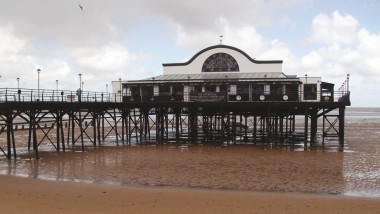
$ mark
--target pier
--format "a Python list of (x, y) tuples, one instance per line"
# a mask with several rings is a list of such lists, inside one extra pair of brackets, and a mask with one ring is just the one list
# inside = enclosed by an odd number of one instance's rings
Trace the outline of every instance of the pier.
[[(38, 97), (35, 90), (19, 89), (1, 89), (0, 104), (0, 152), (9, 159), (17, 157), (17, 148), (26, 144), (29, 150), (35, 152), (35, 157), (39, 158), (39, 147), (43, 142), (52, 145), (57, 152), (65, 151), (67, 147), (74, 147), (84, 151), (86, 147), (95, 147), (111, 141), (119, 145), (125, 145), (151, 143), (186, 143), (193, 144), (204, 143), (270, 145), (290, 145), (301, 142), (307, 147), (316, 143), (318, 118), (322, 118), (322, 139), (332, 138), (338, 141), (340, 149), (344, 148), (344, 117), (345, 107), (350, 104), (349, 99), (349, 91), (335, 91), (336, 99), (332, 102), (280, 102), (276, 101), (254, 102), (194, 102), (150, 100), (149, 102), (120, 102), (118, 96), (124, 95), (89, 92), (79, 101), (75, 92), (62, 91), (56, 96), (52, 96), (57, 92), (45, 90)], [(15, 135), (21, 128), (28, 137), (28, 142), (17, 142)], [(300, 130), (295, 128), (298, 121), (304, 127)]]
[[(163, 64), (163, 75), (140, 80), (112, 81), (112, 93), (77, 91), (70, 91), (38, 89), (0, 88), (0, 150), (8, 158), (17, 157), (17, 147), (27, 146), (28, 150), (35, 152), (35, 157), (39, 158), (39, 148), (43, 142), (52, 145), (56, 151), (65, 151), (68, 146), (84, 151), (86, 147), (100, 146), (106, 142), (113, 142), (117, 145), (126, 145), (150, 143), (176, 143), (195, 144), (214, 143), (226, 145), (245, 144), (272, 146), (302, 144), (304, 148), (318, 144), (324, 144), (333, 141), (338, 142), (339, 149), (344, 149), (344, 122), (346, 106), (350, 106), (349, 75), (343, 80), (342, 86), (335, 90), (333, 83), (322, 81), (322, 77), (287, 75), (282, 72), (282, 60), (256, 60), (238, 48), (221, 44), (206, 48), (198, 52), (188, 62)], [(28, 139), (25, 146), (15, 136), (15, 130), (24, 129)]]

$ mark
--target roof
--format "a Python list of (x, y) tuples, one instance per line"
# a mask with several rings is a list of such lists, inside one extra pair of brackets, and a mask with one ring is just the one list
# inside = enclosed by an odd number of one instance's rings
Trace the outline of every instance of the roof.
[(145, 79), (140, 80), (136, 80), (126, 81), (129, 83), (152, 83), (153, 81), (158, 82), (189, 82), (187, 81), (196, 82), (202, 82), (206, 80), (211, 81), (217, 81), (224, 80), (229, 79), (227, 80), (244, 81), (261, 81), (264, 79), (272, 80), (276, 79), (297, 80), (299, 79), (294, 75), (288, 76), (281, 72), (260, 73), (223, 73), (216, 72), (212, 73), (188, 74), (171, 74), (161, 75)]
[(224, 48), (234, 50), (240, 53), (246, 57), (248, 58), (248, 60), (254, 63), (259, 64), (272, 64), (283, 63), (283, 61), (281, 60), (260, 60), (252, 59), (248, 54), (241, 50), (237, 48), (231, 46), (223, 45), (214, 45), (216, 46), (211, 46), (200, 51), (193, 56), (189, 61), (181, 63), (164, 63), (163, 65), (164, 67), (171, 66), (182, 66), (190, 64), (193, 60), (203, 53), (210, 50), (218, 48)]

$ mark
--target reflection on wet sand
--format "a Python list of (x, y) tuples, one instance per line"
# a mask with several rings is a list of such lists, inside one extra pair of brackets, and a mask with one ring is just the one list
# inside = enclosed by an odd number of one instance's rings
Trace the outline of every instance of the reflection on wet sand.
[(359, 196), (380, 197), (380, 147), (379, 142), (380, 130), (377, 120), (348, 116), (346, 130), (346, 152), (339, 152), (335, 149), (317, 147), (306, 149), (294, 147), (280, 147), (269, 149), (265, 147), (241, 145), (226, 146), (174, 144), (135, 146), (106, 146), (95, 148), (89, 148), (84, 152), (69, 151), (62, 153), (48, 151), (42, 152), (40, 160), (35, 160), (26, 152), (16, 160), (0, 159), (0, 173), (4, 175), (12, 175), (53, 180), (108, 184), (112, 185), (153, 186), (172, 186), (198, 188), (291, 192), (301, 192), (327, 194), (342, 194)]
[(111, 184), (132, 185), (172, 186), (204, 188), (229, 189), (271, 191), (328, 193), (337, 194), (342, 192), (344, 188), (343, 167), (343, 153), (337, 152), (329, 152), (322, 149), (299, 152), (279, 149), (266, 150), (262, 148), (249, 146), (239, 146), (223, 147), (199, 145), (189, 147), (182, 145), (159, 145), (161, 146), (111, 147), (103, 147), (90, 149), (83, 153), (74, 152), (58, 153), (47, 152), (40, 160), (30, 159), (23, 159), (12, 162), (7, 171), (2, 168), (2, 174), (24, 176), (49, 179)]

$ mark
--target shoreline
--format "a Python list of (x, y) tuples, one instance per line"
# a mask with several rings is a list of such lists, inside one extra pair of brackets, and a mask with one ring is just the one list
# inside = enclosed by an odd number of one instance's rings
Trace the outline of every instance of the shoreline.
[(89, 184), (65, 181), (55, 181), (0, 175), (0, 188), (3, 193), (0, 197), (3, 212), (36, 213), (123, 213), (127, 212), (132, 213), (257, 213), (343, 213), (377, 213), (380, 208), (380, 199), (339, 195), (277, 192), (268, 192), (237, 190), (223, 190), (173, 187), (129, 186), (120, 186), (101, 184)]

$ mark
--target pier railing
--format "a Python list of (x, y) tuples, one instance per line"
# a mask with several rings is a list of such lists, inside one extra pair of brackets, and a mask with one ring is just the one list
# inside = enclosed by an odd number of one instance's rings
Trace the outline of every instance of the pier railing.
[(113, 102), (119, 99), (120, 101), (120, 98), (112, 96), (112, 93), (100, 92), (80, 91), (58, 90), (35, 89), (17, 88), (0, 88), (0, 102)]
[(317, 92), (304, 92), (302, 91), (298, 92), (280, 93), (268, 92), (258, 93), (238, 92), (233, 94), (225, 92), (194, 92), (175, 94), (163, 94), (145, 93), (132, 95), (123, 94), (123, 102), (158, 102), (162, 101), (185, 102), (350, 102), (350, 92), (341, 90), (339, 91)]
[(303, 91), (286, 93), (253, 93), (243, 92), (234, 94), (230, 94), (225, 92), (194, 92), (177, 94), (173, 95), (167, 94), (162, 94), (144, 93), (140, 95), (133, 95), (133, 96), (122, 93), (95, 92), (87, 91), (51, 90), (16, 88), (0, 88), (0, 103), (3, 102), (159, 102), (163, 101), (184, 102), (210, 102), (214, 101), (223, 102), (223, 101), (230, 102), (350, 102), (350, 92), (345, 90), (341, 90), (330, 92), (326, 92), (304, 93)]

